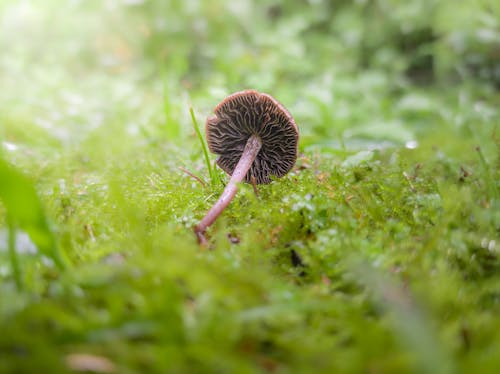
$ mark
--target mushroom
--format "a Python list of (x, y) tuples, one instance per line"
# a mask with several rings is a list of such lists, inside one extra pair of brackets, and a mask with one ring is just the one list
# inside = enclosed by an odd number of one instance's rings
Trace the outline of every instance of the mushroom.
[(231, 176), (230, 180), (218, 200), (194, 229), (200, 244), (206, 244), (205, 231), (213, 223), (234, 197), (237, 191), (237, 184), (243, 181), (255, 184), (267, 184), (271, 182), (271, 177), (282, 177), (290, 171), (296, 161), (298, 149), (298, 128), (289, 112), (277, 101), (269, 95), (252, 90), (246, 90), (230, 95), (218, 104), (214, 110), (215, 116), (208, 117), (206, 123), (206, 135), (208, 146), (211, 152), (219, 156), (216, 161), (218, 166)]

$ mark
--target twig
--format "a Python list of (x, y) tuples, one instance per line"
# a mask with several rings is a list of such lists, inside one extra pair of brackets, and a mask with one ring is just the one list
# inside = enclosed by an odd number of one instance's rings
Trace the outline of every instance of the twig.
[(257, 196), (255, 197), (259, 197), (259, 194), (256, 181), (256, 179), (252, 174), (251, 179), (251, 181), (255, 195)]
[(200, 178), (189, 171), (183, 167), (181, 166), (178, 167), (178, 168), (185, 173), (194, 179), (198, 182), (204, 187), (206, 187), (206, 183)]

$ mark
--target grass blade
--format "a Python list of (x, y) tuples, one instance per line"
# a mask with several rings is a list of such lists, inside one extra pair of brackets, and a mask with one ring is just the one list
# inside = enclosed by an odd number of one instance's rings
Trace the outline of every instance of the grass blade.
[(415, 371), (429, 373), (450, 373), (455, 372), (453, 363), (434, 333), (432, 326), (424, 312), (408, 293), (404, 291), (404, 287), (398, 284), (396, 280), (380, 272), (366, 263), (352, 260), (351, 266), (360, 282), (373, 296), (375, 302), (388, 316), (394, 332), (405, 346), (411, 351), (415, 358)]
[(16, 231), (14, 223), (8, 218), (8, 247), (11, 266), (16, 286), (18, 290), (22, 290), (21, 271), (17, 254), (16, 247)]
[(212, 169), (208, 152), (207, 146), (202, 135), (200, 130), (195, 116), (194, 111), (192, 106), (191, 105), (189, 109), (193, 125), (195, 130), (202, 148), (203, 150), (204, 156), (209, 174), (211, 182), (213, 185), (215, 183), (214, 174)]
[(489, 164), (480, 147), (477, 145), (476, 149), (481, 165), (484, 171), (485, 179), (485, 183), (487, 184), (487, 188), (491, 198), (494, 206), (498, 201), (498, 190), (495, 183), (494, 179), (491, 174), (491, 169)]

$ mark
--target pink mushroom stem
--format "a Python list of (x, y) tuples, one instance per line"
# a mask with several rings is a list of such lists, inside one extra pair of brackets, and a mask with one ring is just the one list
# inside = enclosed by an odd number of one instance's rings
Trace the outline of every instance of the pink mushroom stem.
[(258, 136), (252, 135), (248, 140), (240, 159), (234, 170), (229, 182), (226, 186), (223, 192), (216, 203), (212, 207), (199, 224), (194, 227), (199, 243), (203, 245), (207, 243), (207, 241), (204, 234), (206, 230), (217, 218), (229, 204), (236, 194), (238, 188), (238, 184), (244, 179), (261, 148), (262, 142)]

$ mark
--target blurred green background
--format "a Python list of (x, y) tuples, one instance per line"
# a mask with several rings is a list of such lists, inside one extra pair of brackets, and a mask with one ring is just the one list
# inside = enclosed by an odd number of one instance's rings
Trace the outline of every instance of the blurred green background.
[[(323, 146), (338, 146), (339, 141), (360, 138), (400, 143), (414, 139), (416, 133), (438, 126), (442, 100), (452, 86), (485, 82), (493, 91), (500, 86), (499, 50), (500, 6), (496, 1), (446, 1), (428, 0), (401, 2), (397, 1), (209, 1), (49, 1), (39, 2), (3, 0), (1, 4), (1, 81), (2, 121), (28, 122), (25, 127), (3, 131), (5, 136), (20, 136), (24, 132), (48, 132), (54, 142), (69, 145), (77, 144), (104, 124), (121, 116), (123, 129), (148, 132), (153, 139), (185, 137), (193, 131), (185, 110), (187, 103), (192, 102), (198, 112), (205, 114), (226, 94), (246, 88), (252, 88), (271, 93), (285, 104), (295, 115), (303, 133), (302, 148), (327, 142), (338, 142)], [(428, 85), (438, 86), (441, 90), (434, 98), (419, 94)], [(480, 104), (477, 111), (487, 117), (490, 107)], [(475, 105), (462, 94), (459, 105)], [(166, 122), (161, 134), (156, 133), (161, 122)]]
[[(139, 373), (244, 372), (495, 373), (500, 364), (500, 277), (499, 244), (500, 2), (495, 0), (379, 0), (337, 1), (315, 0), (162, 1), (144, 0), (0, 0), (0, 373), (57, 372)], [(209, 234), (214, 251), (200, 251), (191, 230), (224, 188), (225, 176), (219, 169), (211, 185), (189, 111), (192, 107), (200, 126), (225, 95), (248, 88), (269, 93), (290, 110), (300, 128), (300, 156), (294, 171), (278, 182), (261, 187), (258, 200), (246, 185)], [(202, 185), (178, 168), (182, 167), (207, 183)]]

